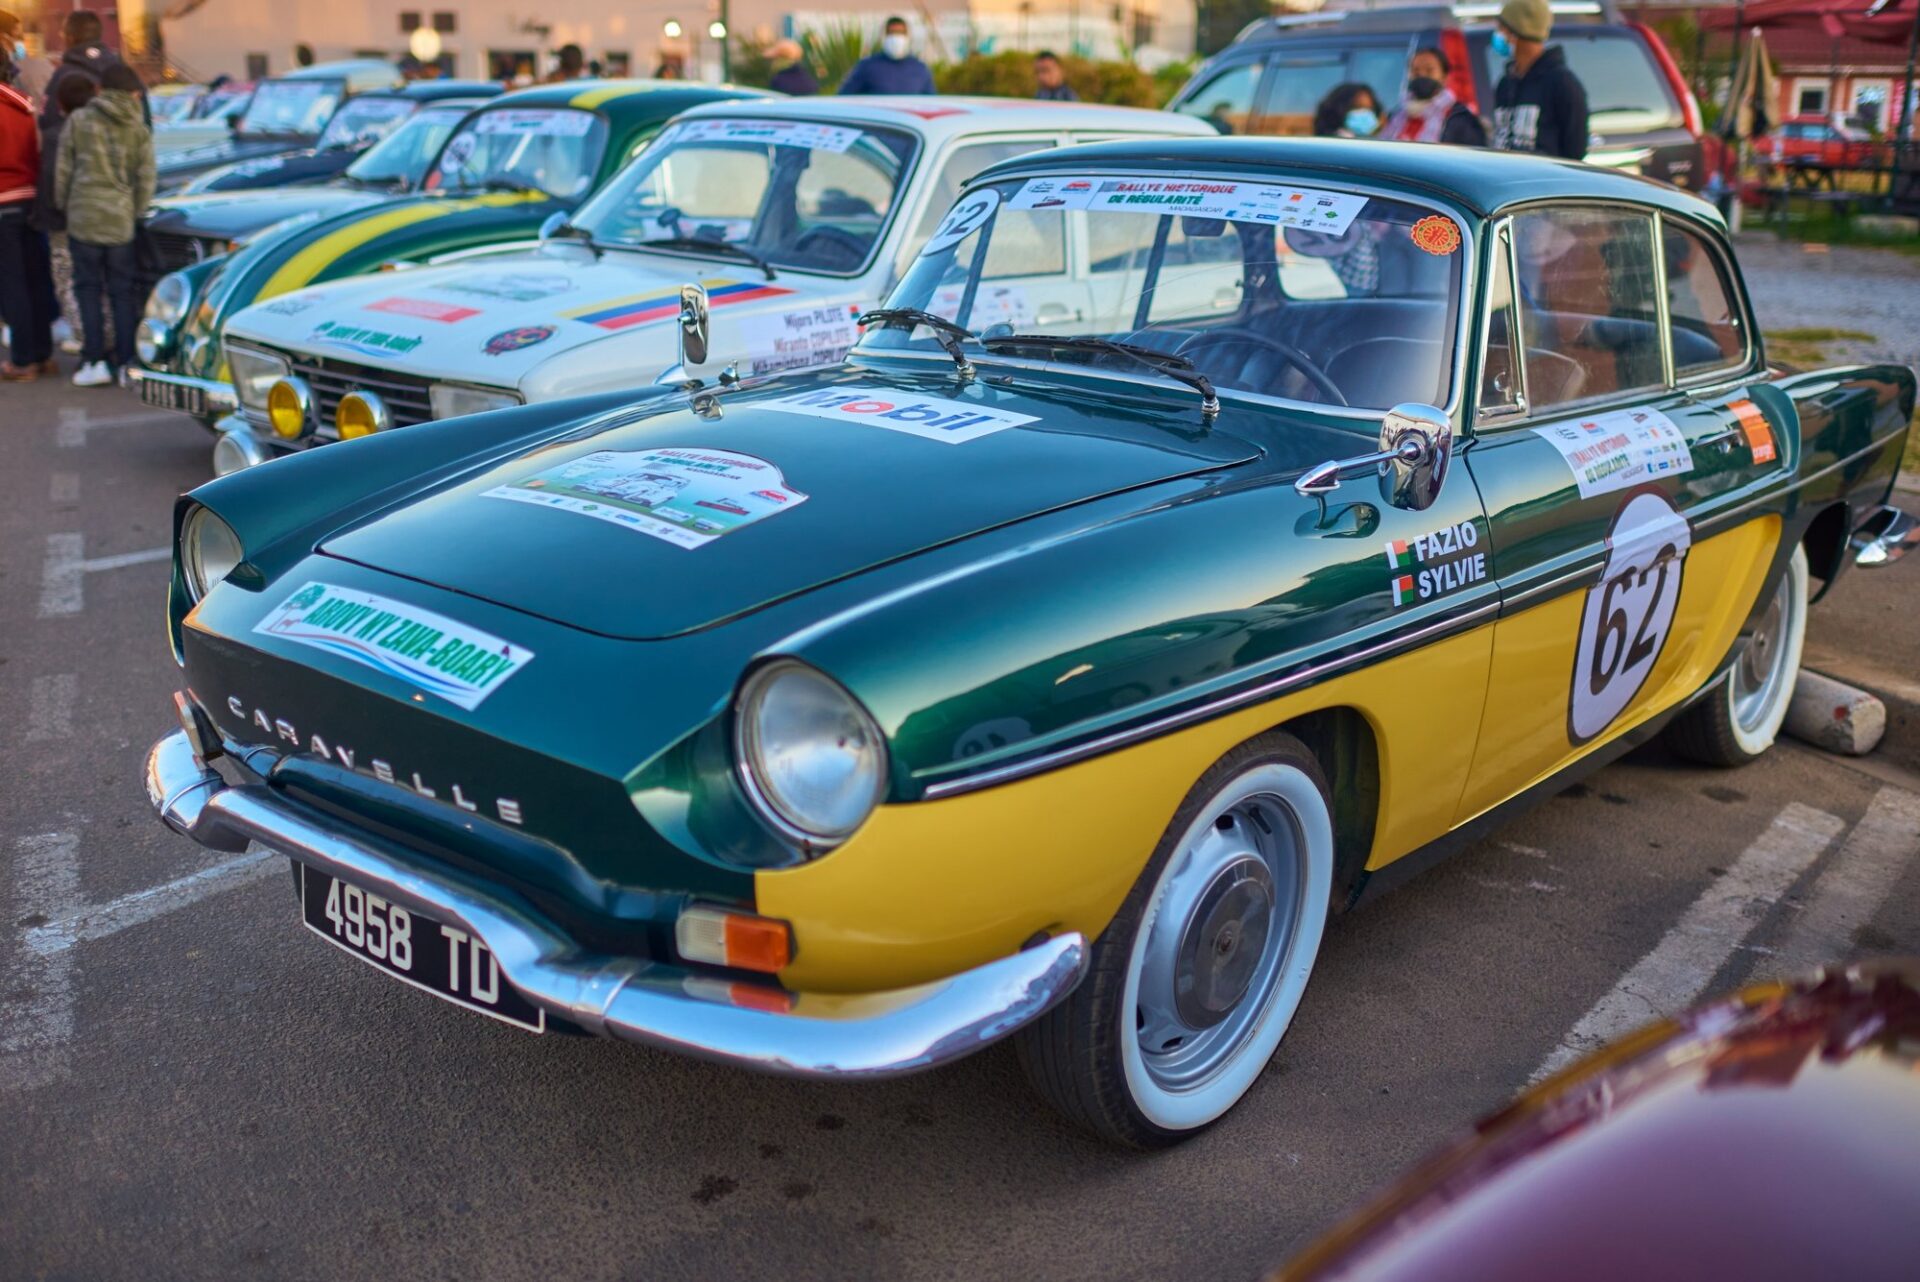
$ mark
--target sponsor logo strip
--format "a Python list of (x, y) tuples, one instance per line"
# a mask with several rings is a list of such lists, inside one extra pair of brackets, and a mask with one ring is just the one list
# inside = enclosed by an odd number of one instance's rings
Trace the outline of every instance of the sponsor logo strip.
[(392, 297), (368, 304), (364, 310), (399, 315), (445, 323), (454, 323), (481, 314), (479, 309), (453, 304), (401, 297)]
[(254, 627), (253, 632), (307, 646), (373, 669), (471, 711), (534, 657), (532, 651), (440, 615), (395, 600), (312, 580), (291, 595)]
[(1009, 413), (982, 404), (925, 396), (907, 396), (888, 389), (845, 387), (797, 392), (762, 403), (784, 412), (844, 422), (858, 422), (949, 444), (959, 444), (1014, 427), (1039, 421), (1037, 416)]
[[(633, 326), (676, 317), (680, 309), (680, 296), (678, 288), (665, 292), (613, 300), (562, 313), (566, 318), (610, 330), (619, 330)], [(709, 307), (715, 309), (739, 303), (784, 296), (794, 293), (790, 289), (769, 285), (721, 280), (702, 283), (708, 287)]]
[(1573, 474), (1581, 498), (1588, 498), (1691, 471), (1694, 461), (1684, 433), (1665, 413), (1649, 408), (1615, 411), (1581, 420), (1531, 429), (1557, 450)]

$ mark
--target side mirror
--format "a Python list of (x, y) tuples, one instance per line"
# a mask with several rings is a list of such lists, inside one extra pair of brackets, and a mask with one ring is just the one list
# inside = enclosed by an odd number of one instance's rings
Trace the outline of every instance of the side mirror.
[(568, 215), (566, 211), (556, 211), (547, 217), (540, 226), (538, 232), (538, 238), (542, 243), (550, 240), (559, 230), (567, 225)]
[(682, 285), (680, 293), (680, 312), (678, 321), (680, 362), (683, 370), (690, 379), (696, 377), (696, 367), (705, 365), (709, 356), (710, 316), (708, 295), (703, 286), (696, 284)]
[(1383, 417), (1379, 439), (1381, 452), (1392, 454), (1382, 475), (1383, 494), (1391, 505), (1418, 512), (1431, 506), (1439, 493), (1450, 464), (1453, 436), (1451, 422), (1441, 409), (1421, 403), (1401, 403)]

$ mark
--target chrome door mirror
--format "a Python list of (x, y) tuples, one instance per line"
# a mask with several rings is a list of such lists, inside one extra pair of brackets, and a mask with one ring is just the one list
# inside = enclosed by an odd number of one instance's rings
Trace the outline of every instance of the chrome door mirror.
[(545, 242), (551, 240), (555, 234), (568, 223), (568, 214), (564, 211), (556, 211), (550, 215), (543, 221), (538, 230), (538, 241)]
[(1418, 511), (1428, 509), (1438, 496), (1451, 460), (1453, 428), (1444, 411), (1430, 405), (1408, 402), (1396, 406), (1383, 417), (1380, 434), (1380, 451), (1390, 456), (1383, 472), (1383, 488), (1388, 502), (1403, 509)]
[(1339, 488), (1341, 481), (1373, 472), (1378, 473), (1386, 502), (1404, 509), (1418, 511), (1430, 507), (1438, 495), (1451, 457), (1453, 427), (1444, 412), (1427, 404), (1405, 403), (1396, 406), (1382, 418), (1378, 452), (1323, 463), (1306, 471), (1293, 485), (1302, 496), (1321, 497)]
[(686, 284), (680, 290), (679, 339), (681, 367), (689, 378), (695, 377), (695, 367), (706, 365), (709, 353), (710, 327), (709, 299), (706, 290), (699, 284)]

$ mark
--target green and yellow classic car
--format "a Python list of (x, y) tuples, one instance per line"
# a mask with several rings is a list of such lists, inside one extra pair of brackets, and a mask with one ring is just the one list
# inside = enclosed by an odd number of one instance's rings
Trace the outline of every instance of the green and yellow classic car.
[(767, 96), (759, 90), (675, 82), (605, 80), (571, 82), (522, 90), (496, 97), (439, 142), (433, 157), (394, 156), (381, 175), (403, 179), (411, 194), (328, 191), (269, 227), (256, 216), (258, 197), (223, 208), (209, 201), (173, 205), (196, 217), (163, 216), (156, 228), (169, 255), (197, 260), (160, 280), (150, 296), (140, 334), (140, 365), (130, 374), (144, 403), (193, 415), (211, 427), (238, 408), (219, 337), (228, 318), (245, 307), (294, 294), (282, 306), (299, 308), (298, 292), (314, 284), (377, 271), (391, 264), (434, 260), (534, 240), (544, 222), (575, 207), (616, 173), (676, 114), (705, 102)]
[(1066, 147), (995, 165), (967, 185), (843, 366), (746, 380), (708, 365), (703, 292), (686, 288), (678, 327), (687, 384), (509, 410), (369, 437), (211, 483), (180, 501), (170, 615), (180, 726), (152, 749), (146, 784), (164, 822), (217, 850), (256, 842), (291, 858), (305, 927), (415, 986), (522, 1028), (587, 1030), (777, 1073), (860, 1078), (938, 1066), (1011, 1034), (1039, 1092), (1092, 1132), (1139, 1147), (1173, 1143), (1222, 1117), (1262, 1071), (1299, 1005), (1329, 918), (1663, 729), (1686, 756), (1732, 766), (1766, 751), (1786, 714), (1810, 601), (1851, 563), (1886, 564), (1920, 540), (1912, 520), (1887, 504), (1916, 394), (1913, 372), (1888, 365), (1789, 373), (1768, 365), (1724, 229), (1712, 208), (1668, 186), (1559, 161), (1374, 142), (1214, 139)]

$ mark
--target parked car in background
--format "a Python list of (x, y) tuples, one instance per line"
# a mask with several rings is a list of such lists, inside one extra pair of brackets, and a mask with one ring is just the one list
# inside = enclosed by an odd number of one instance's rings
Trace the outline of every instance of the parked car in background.
[(154, 136), (157, 160), (214, 144), (224, 143), (230, 140), (234, 124), (246, 111), (256, 85), (252, 82), (228, 81), (216, 89), (210, 89), (195, 100), (185, 119), (155, 121)]
[[(708, 102), (767, 97), (762, 91), (673, 81), (577, 81), (504, 93), (461, 121), (446, 142), (397, 135), (361, 161), (377, 175), (405, 173), (411, 194), (314, 188), (298, 195), (321, 206), (342, 205), (317, 217), (293, 216), (269, 195), (236, 194), (161, 204), (192, 212), (159, 222), (163, 252), (200, 258), (158, 282), (149, 298), (138, 344), (141, 363), (129, 374), (147, 405), (183, 411), (210, 425), (237, 409), (218, 335), (230, 316), (249, 305), (270, 300), (295, 313), (311, 304), (280, 298), (321, 282), (513, 244), (532, 245), (542, 222), (577, 205), (621, 170), (676, 113)], [(262, 199), (280, 219), (229, 254), (222, 236), (228, 209), (239, 208), (236, 223), (253, 221), (252, 205)], [(252, 438), (238, 437), (215, 450), (222, 460)], [(431, 162), (445, 156), (457, 157), (445, 172)]]
[(152, 124), (156, 127), (183, 122), (192, 118), (196, 106), (206, 93), (206, 87), (195, 82), (171, 81), (151, 86), (147, 91)]
[[(839, 360), (858, 336), (855, 317), (881, 301), (920, 245), (936, 233), (963, 183), (992, 162), (1069, 143), (1110, 138), (1211, 135), (1205, 125), (1175, 115), (1131, 108), (982, 99), (861, 96), (711, 104), (685, 113), (632, 165), (534, 249), (339, 283), (236, 313), (224, 332), (242, 413), (222, 445), (257, 441), (260, 454), (507, 405), (679, 379), (673, 338), (684, 285), (703, 287), (714, 312), (709, 357), (743, 375)], [(996, 282), (979, 306), (1001, 306), (1008, 321), (1049, 323), (1080, 304), (1025, 296), (1014, 281)], [(1059, 242), (1031, 247), (1037, 263), (1062, 264), (1094, 251)], [(283, 377), (301, 391), (296, 404), (266, 398)], [(450, 173), (458, 149), (450, 142), (437, 167)]]
[(1920, 1255), (1920, 1219), (1913, 1214), (1920, 1183), (1920, 963), (1871, 962), (1788, 983), (1764, 983), (1652, 1024), (1544, 1082), (1396, 1181), (1371, 1204), (1271, 1276), (1270, 1282), (1529, 1282), (1539, 1279), (1740, 1279), (1744, 1282), (1797, 1282), (1809, 1278), (1891, 1281), (1913, 1277)]
[(471, 106), (500, 95), (502, 87), (498, 82), (443, 80), (416, 81), (395, 90), (364, 93), (345, 101), (332, 115), (313, 147), (279, 155), (236, 161), (202, 173), (180, 188), (181, 194), (192, 194), (291, 188), (325, 182), (337, 176), (371, 147), (383, 140), (419, 111), (432, 104), (455, 101)]
[(1758, 143), (1755, 149), (1760, 157), (1773, 163), (1817, 165), (1832, 168), (1862, 168), (1872, 166), (1885, 150), (1867, 130), (1834, 122), (1822, 116), (1802, 116), (1786, 119)]
[(401, 88), (403, 81), (395, 65), (378, 60), (356, 60), (313, 65), (257, 84), (243, 113), (226, 135), (203, 145), (157, 153), (156, 188), (162, 194), (178, 190), (203, 173), (240, 161), (267, 158), (313, 147), (339, 108), (351, 98), (363, 93)]
[[(1504, 72), (1504, 60), (1492, 49), (1494, 3), (1322, 11), (1257, 20), (1242, 31), (1232, 44), (1203, 64), (1170, 104), (1170, 109), (1206, 119), (1226, 134), (1308, 135), (1315, 105), (1336, 84), (1354, 80), (1369, 85), (1383, 104), (1400, 98), (1409, 57), (1417, 47), (1439, 47), (1453, 68), (1448, 84), (1460, 101), (1489, 116), (1495, 87)], [(1700, 145), (1702, 126), (1698, 105), (1661, 37), (1644, 24), (1618, 21), (1610, 3), (1558, 3), (1551, 42), (1564, 48), (1569, 66), (1586, 86), (1591, 110), (1588, 162), (1632, 171), (1694, 190), (1705, 184)]]

